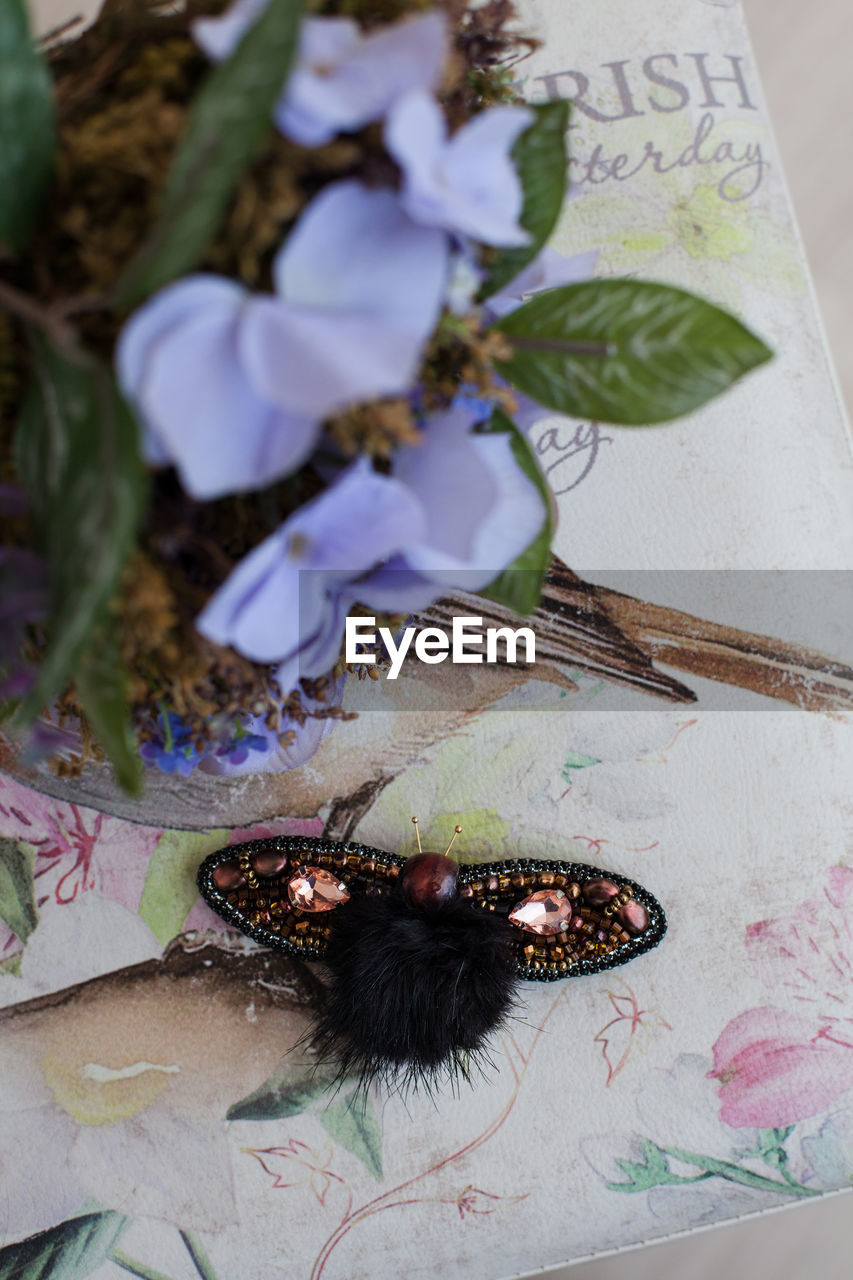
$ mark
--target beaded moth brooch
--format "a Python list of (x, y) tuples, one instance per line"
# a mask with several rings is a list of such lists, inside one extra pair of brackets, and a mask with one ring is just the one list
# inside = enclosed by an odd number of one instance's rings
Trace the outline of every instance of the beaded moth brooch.
[(284, 835), (227, 847), (206, 857), (197, 879), (202, 896), (217, 914), (257, 942), (303, 959), (323, 962), (331, 973), (331, 986), (309, 1039), (321, 1060), (335, 1060), (343, 1075), (397, 1084), (435, 1085), (445, 1074), (469, 1076), (471, 1065), (488, 1058), (487, 1041), (517, 1002), (518, 980), (550, 981), (595, 973), (621, 965), (659, 944), (667, 928), (663, 908), (647, 890), (622, 876), (581, 863), (527, 859), (460, 866), (448, 854), (462, 827), (457, 827), (445, 853), (422, 852), (408, 858), (356, 843)]

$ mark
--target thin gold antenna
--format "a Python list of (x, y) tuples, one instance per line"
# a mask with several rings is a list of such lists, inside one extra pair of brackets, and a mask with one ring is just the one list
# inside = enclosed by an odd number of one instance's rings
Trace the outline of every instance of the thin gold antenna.
[(462, 831), (462, 827), (457, 824), (454, 828), (454, 833), (447, 848), (444, 853), (444, 856), (447, 856), (457, 837)]
[(414, 815), (411, 820), (415, 827), (418, 848), (418, 852), (422, 853), (421, 841), (419, 831), (418, 818)]

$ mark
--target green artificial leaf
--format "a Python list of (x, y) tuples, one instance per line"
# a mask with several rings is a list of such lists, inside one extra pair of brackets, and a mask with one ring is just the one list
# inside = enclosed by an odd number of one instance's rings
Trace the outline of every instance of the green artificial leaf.
[(624, 279), (589, 280), (540, 293), (492, 326), (508, 337), (515, 349), (510, 359), (496, 366), (512, 385), (542, 404), (573, 417), (627, 425), (651, 425), (684, 415), (727, 389), (738, 378), (771, 358), (771, 351), (735, 317), (689, 292), (662, 284)]
[(34, 47), (29, 29), (26, 0), (0, 0), (0, 147), (0, 240), (12, 251), (20, 249), (28, 239), (52, 173), (55, 141), (51, 78), (44, 61)]
[(210, 73), (192, 106), (186, 131), (174, 159), (166, 185), (159, 216), (151, 237), (120, 279), (117, 292), (120, 303), (129, 308), (175, 278), (192, 269), (206, 251), (217, 232), (242, 175), (261, 153), (272, 129), (271, 114), (285, 84), (296, 47), (303, 6), (300, 0), (271, 0), (241, 40), (234, 53)]
[(570, 105), (568, 101), (555, 101), (530, 107), (536, 114), (535, 122), (517, 139), (512, 155), (522, 185), (524, 201), (519, 223), (531, 236), (527, 245), (500, 250), (490, 263), (488, 277), (480, 293), (481, 302), (491, 296), (513, 280), (537, 255), (550, 237), (561, 211), (565, 195), (568, 175), (567, 133), (569, 126)]
[(112, 1211), (104, 1211), (77, 1216), (43, 1232), (0, 1249), (0, 1280), (82, 1280), (103, 1265), (130, 1221), (126, 1216)]
[(489, 422), (479, 429), (492, 433), (510, 433), (512, 452), (519, 467), (535, 484), (543, 500), (544, 524), (534, 541), (486, 588), (478, 594), (505, 605), (519, 615), (529, 615), (537, 608), (551, 558), (551, 543), (554, 532), (553, 504), (551, 492), (533, 451), (525, 436), (508, 416), (500, 410), (495, 410)]
[[(85, 352), (60, 352), (34, 333), (35, 377), (25, 400), (15, 440), (19, 477), (30, 498), (39, 547), (47, 559), (49, 575), (48, 643), (35, 685), (15, 714), (15, 727), (24, 728), (77, 676), (78, 667), (108, 684), (101, 704), (90, 690), (88, 702), (107, 737), (101, 744), (107, 751), (130, 731), (116, 729), (117, 694), (121, 679), (116, 646), (111, 650), (116, 666), (107, 679), (104, 655), (84, 654), (96, 628), (103, 625), (128, 556), (133, 547), (145, 497), (144, 475), (139, 457), (136, 424), (106, 365)], [(129, 773), (122, 748), (116, 761), (121, 774)]]
[(257, 1089), (229, 1108), (226, 1114), (226, 1120), (238, 1120), (261, 1121), (285, 1118), (302, 1113), (325, 1093), (337, 1081), (339, 1073), (335, 1065), (323, 1066), (300, 1061), (286, 1064), (279, 1068)]
[(126, 676), (120, 653), (115, 618), (107, 611), (95, 628), (89, 643), (84, 647), (74, 673), (74, 681), (80, 703), (94, 734), (113, 766), (119, 783), (129, 795), (138, 795), (142, 786), (142, 763), (132, 728)]
[(360, 1090), (356, 1090), (345, 1097), (337, 1099), (315, 1114), (331, 1138), (359, 1159), (376, 1180), (382, 1179), (382, 1144), (381, 1133), (372, 1101)]
[(209, 854), (223, 847), (229, 835), (228, 829), (216, 829), (206, 832), (166, 831), (161, 837), (150, 860), (138, 911), (140, 917), (164, 946), (180, 933), (187, 915), (199, 897), (197, 874), (200, 862)]
[(38, 923), (38, 913), (36, 908), (33, 877), (35, 857), (35, 852), (32, 846), (12, 839), (0, 838), (0, 918), (22, 942), (26, 941)]

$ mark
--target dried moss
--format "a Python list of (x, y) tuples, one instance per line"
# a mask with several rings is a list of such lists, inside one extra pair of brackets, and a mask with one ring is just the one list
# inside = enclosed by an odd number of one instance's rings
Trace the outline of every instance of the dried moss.
[(401, 398), (376, 401), (351, 408), (328, 420), (325, 425), (329, 436), (345, 455), (354, 456), (360, 452), (379, 459), (388, 459), (397, 447), (403, 444), (417, 444), (420, 437), (414, 414), (408, 401)]

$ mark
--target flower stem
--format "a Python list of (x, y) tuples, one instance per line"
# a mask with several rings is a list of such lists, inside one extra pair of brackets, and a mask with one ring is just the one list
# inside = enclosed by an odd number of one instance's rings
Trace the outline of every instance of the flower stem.
[(728, 1181), (766, 1191), (782, 1192), (800, 1198), (812, 1197), (822, 1193), (818, 1190), (804, 1186), (781, 1170), (784, 1181), (754, 1173), (735, 1163), (693, 1153), (676, 1148), (665, 1147), (660, 1149), (674, 1159), (703, 1170), (707, 1173), (721, 1177)]
[(211, 1263), (204, 1249), (194, 1233), (180, 1228), (179, 1233), (197, 1271), (202, 1280), (217, 1280)]
[(118, 1249), (114, 1249), (108, 1254), (109, 1259), (119, 1267), (142, 1280), (171, 1280), (171, 1278), (159, 1271), (149, 1267), (131, 1258)]
[(18, 319), (42, 329), (60, 346), (67, 344), (71, 338), (71, 331), (62, 318), (27, 294), (4, 282), (0, 282), (0, 309)]

